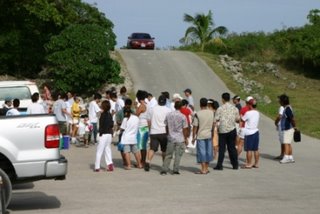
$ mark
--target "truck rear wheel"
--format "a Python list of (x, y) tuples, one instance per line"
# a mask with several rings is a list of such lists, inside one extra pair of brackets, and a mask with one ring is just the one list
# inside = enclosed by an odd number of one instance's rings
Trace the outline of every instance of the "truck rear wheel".
[(7, 174), (1, 169), (0, 170), (0, 175), (2, 178), (2, 191), (4, 191), (5, 199), (5, 207), (7, 207), (11, 200), (12, 190), (12, 185), (10, 180)]

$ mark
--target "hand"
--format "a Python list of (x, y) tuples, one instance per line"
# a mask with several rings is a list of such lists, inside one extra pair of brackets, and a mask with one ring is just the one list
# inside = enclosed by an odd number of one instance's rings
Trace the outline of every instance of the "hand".
[(196, 140), (194, 137), (192, 140), (192, 145), (194, 145)]

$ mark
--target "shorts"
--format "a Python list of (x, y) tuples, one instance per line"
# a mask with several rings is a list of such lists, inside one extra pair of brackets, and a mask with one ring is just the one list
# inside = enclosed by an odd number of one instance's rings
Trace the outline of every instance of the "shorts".
[(65, 135), (67, 134), (67, 126), (66, 121), (58, 121), (58, 123), (60, 134)]
[(209, 162), (213, 160), (213, 153), (212, 140), (210, 137), (209, 139), (205, 139), (197, 140), (197, 147), (196, 145), (197, 153), (197, 161), (198, 163)]
[(294, 128), (292, 128), (288, 130), (284, 130), (283, 133), (283, 144), (291, 144), (293, 142)]
[(123, 152), (124, 152), (124, 144), (118, 143), (117, 146), (118, 151)]
[(251, 135), (249, 135), (245, 136), (244, 143), (244, 150), (247, 151), (258, 151), (259, 147), (259, 131), (257, 131), (257, 132)]
[(167, 135), (165, 134), (152, 134), (154, 135), (150, 135), (150, 149), (154, 151), (155, 152), (159, 151), (158, 150), (159, 145), (160, 145), (162, 153), (163, 152), (167, 151), (166, 150), (168, 139), (167, 140)]
[(147, 145), (149, 133), (149, 129), (147, 125), (146, 127), (139, 127), (138, 133), (137, 135), (137, 139), (138, 143), (137, 144), (137, 148), (140, 150), (145, 150), (147, 149)]
[(139, 152), (138, 148), (136, 144), (124, 144), (123, 147), (123, 151), (124, 153), (128, 153), (130, 152), (135, 153)]
[(84, 137), (84, 139), (88, 141), (90, 136), (91, 136), (91, 132), (85, 132)]
[(72, 118), (72, 124), (79, 124), (79, 118)]

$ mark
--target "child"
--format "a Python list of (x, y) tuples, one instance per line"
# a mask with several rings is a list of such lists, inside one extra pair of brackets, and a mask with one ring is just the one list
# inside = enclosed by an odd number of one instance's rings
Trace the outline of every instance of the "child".
[(84, 142), (86, 148), (88, 147), (90, 142), (91, 136), (91, 134), (93, 130), (93, 126), (90, 122), (88, 115), (85, 115), (84, 120), (85, 127)]

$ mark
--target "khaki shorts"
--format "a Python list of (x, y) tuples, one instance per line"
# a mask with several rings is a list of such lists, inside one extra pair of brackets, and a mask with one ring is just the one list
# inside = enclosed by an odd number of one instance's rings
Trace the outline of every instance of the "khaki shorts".
[(292, 128), (288, 130), (284, 130), (283, 133), (283, 144), (289, 144), (293, 143), (294, 128)]

